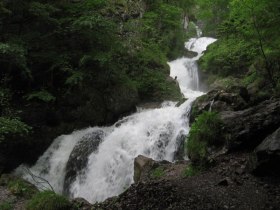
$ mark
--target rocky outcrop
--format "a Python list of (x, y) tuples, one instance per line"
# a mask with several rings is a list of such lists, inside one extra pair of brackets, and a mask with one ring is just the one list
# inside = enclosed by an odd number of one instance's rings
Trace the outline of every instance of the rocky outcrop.
[(99, 145), (104, 138), (105, 133), (101, 130), (97, 130), (84, 136), (74, 148), (70, 155), (69, 159), (66, 166), (66, 172), (64, 184), (64, 194), (69, 195), (69, 188), (74, 180), (75, 180), (76, 176), (80, 174), (87, 165), (88, 161), (88, 156), (92, 153), (97, 150)]
[(253, 150), (266, 136), (270, 134), (276, 129), (280, 126), (280, 99), (273, 99), (262, 102), (258, 105), (244, 110), (236, 111), (226, 111), (220, 112), (221, 118), (225, 126), (225, 131), (227, 134), (227, 146), (230, 150), (238, 148)]
[(248, 94), (247, 89), (243, 87), (233, 87), (229, 90), (215, 89), (209, 92), (205, 95), (198, 97), (193, 104), (190, 117), (190, 122), (192, 123), (196, 117), (204, 111), (214, 111), (218, 112), (225, 111), (233, 111), (242, 110), (248, 107), (248, 103), (247, 103), (250, 97)]
[(255, 157), (255, 161), (253, 161), (253, 166), (254, 172), (261, 175), (270, 174), (276, 174), (280, 175), (280, 169), (279, 165), (280, 161), (280, 128), (278, 128), (278, 129), (264, 140), (255, 150), (254, 157)]
[(229, 90), (218, 90), (220, 89), (213, 90), (197, 99), (192, 106), (190, 121), (192, 123), (198, 115), (205, 111), (214, 111), (218, 112), (224, 125), (223, 130), (226, 140), (225, 144), (229, 150), (240, 148), (252, 150), (268, 135), (280, 126), (280, 100), (277, 98), (261, 102), (257, 105), (250, 107), (250, 96), (246, 88), (237, 86), (232, 88)]

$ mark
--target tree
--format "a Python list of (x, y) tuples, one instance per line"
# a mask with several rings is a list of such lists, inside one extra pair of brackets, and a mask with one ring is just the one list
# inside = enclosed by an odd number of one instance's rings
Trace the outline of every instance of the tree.
[(274, 87), (276, 86), (276, 82), (274, 76), (274, 70), (273, 63), (268, 56), (275, 55), (279, 53), (279, 48), (276, 47), (279, 42), (279, 30), (280, 18), (279, 11), (280, 5), (279, 1), (272, 0), (268, 2), (264, 0), (232, 0), (230, 6), (231, 10), (230, 17), (233, 21), (234, 19), (235, 26), (246, 41), (254, 43), (259, 49), (259, 53), (262, 57), (265, 62), (265, 68), (269, 79)]

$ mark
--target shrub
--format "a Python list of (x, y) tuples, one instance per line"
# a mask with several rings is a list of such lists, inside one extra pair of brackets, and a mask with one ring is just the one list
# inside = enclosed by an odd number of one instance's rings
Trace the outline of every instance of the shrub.
[(68, 210), (71, 208), (71, 204), (70, 203), (66, 198), (51, 191), (43, 191), (38, 193), (30, 200), (29, 200), (26, 206), (26, 209), (29, 210)]
[(23, 122), (18, 119), (19, 118), (14, 118), (0, 117), (0, 142), (4, 140), (5, 140), (6, 136), (22, 136), (26, 135), (30, 132), (31, 128)]
[(222, 134), (222, 122), (220, 119), (218, 114), (214, 112), (205, 112), (203, 113), (197, 117), (196, 121), (192, 124), (189, 134), (186, 141), (186, 147), (187, 151), (186, 151), (188, 155), (193, 162), (194, 163), (204, 164), (207, 160), (208, 152), (207, 148), (210, 146), (217, 146), (221, 145), (224, 141), (224, 138)]

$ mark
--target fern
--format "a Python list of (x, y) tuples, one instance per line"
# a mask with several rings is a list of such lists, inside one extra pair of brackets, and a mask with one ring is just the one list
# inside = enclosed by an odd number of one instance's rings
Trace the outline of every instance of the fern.
[(17, 118), (12, 119), (4, 117), (0, 117), (0, 142), (4, 140), (7, 135), (18, 135), (22, 136), (28, 134), (31, 129), (31, 127), (30, 127), (23, 122), (22, 122)]
[(36, 91), (24, 97), (28, 100), (38, 99), (39, 100), (45, 102), (52, 102), (56, 100), (56, 99), (52, 94), (45, 90), (40, 90), (42, 91)]

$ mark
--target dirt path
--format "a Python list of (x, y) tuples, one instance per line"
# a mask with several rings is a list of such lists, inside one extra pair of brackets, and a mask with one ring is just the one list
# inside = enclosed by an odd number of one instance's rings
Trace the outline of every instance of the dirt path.
[[(170, 209), (175, 210), (214, 209), (212, 210), (221, 209), (255, 210), (262, 209), (280, 209), (280, 181), (279, 177), (258, 178), (246, 172), (246, 166), (249, 158), (247, 154), (232, 154), (219, 158), (216, 166), (207, 171), (192, 177), (182, 177), (180, 168), (177, 174), (171, 173), (173, 178), (167, 177), (162, 177), (158, 180), (153, 180), (136, 184), (131, 187), (125, 192), (118, 197), (109, 199), (103, 203), (94, 205), (93, 209), (144, 210), (157, 210)], [(171, 168), (175, 166), (170, 165)]]

